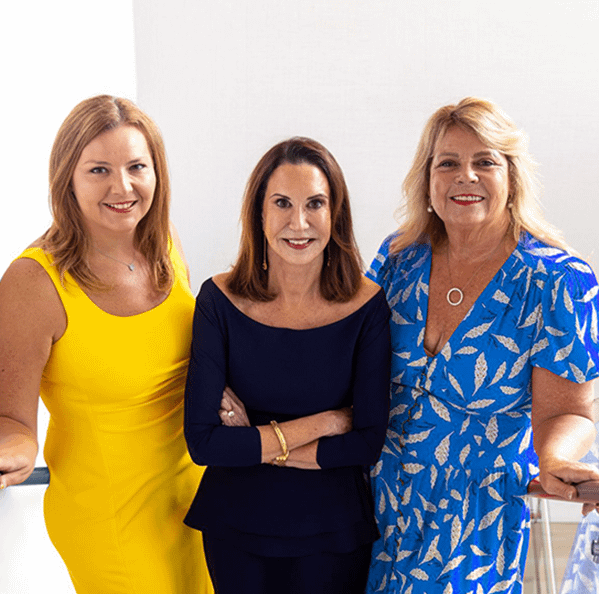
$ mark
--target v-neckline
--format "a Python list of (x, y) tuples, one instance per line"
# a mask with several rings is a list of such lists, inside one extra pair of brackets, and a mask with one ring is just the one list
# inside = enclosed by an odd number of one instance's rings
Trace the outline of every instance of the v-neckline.
[(471, 313), (490, 289), (491, 286), (495, 285), (499, 274), (502, 273), (503, 269), (511, 262), (520, 246), (521, 242), (520, 239), (505, 261), (481, 292), (449, 337), (436, 354), (430, 355), (424, 347), (424, 338), (426, 335), (426, 330), (429, 313), (430, 287), (430, 281), (432, 270), (432, 263), (433, 253), (432, 246), (428, 244), (429, 256), (429, 264), (426, 272), (427, 276), (425, 280), (428, 288), (425, 299), (425, 312), (423, 315), (423, 328), (422, 341), (420, 348), (429, 362), (431, 362), (439, 356), (446, 348), (452, 344), (452, 340), (464, 323), (466, 319), (470, 317)]

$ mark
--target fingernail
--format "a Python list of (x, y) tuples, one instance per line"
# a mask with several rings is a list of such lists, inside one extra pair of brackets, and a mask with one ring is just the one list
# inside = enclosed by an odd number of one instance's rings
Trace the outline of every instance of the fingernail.
[(3, 490), (5, 488), (5, 484), (2, 482), (0, 482), (0, 490)]

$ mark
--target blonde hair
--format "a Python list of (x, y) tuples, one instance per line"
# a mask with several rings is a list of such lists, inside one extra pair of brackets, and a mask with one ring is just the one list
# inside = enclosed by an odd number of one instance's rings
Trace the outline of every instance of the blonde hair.
[(123, 126), (134, 126), (144, 134), (152, 158), (156, 179), (156, 186), (150, 210), (138, 224), (135, 233), (135, 245), (149, 263), (153, 284), (157, 290), (166, 291), (172, 286), (174, 276), (169, 254), (169, 220), (170, 186), (164, 145), (160, 132), (154, 122), (133, 103), (126, 99), (105, 95), (99, 95), (80, 102), (69, 114), (60, 127), (51, 150), (49, 169), (50, 201), (53, 223), (41, 238), (40, 246), (52, 256), (62, 279), (67, 271), (85, 288), (102, 290), (105, 286), (89, 267), (85, 257), (90, 247), (90, 238), (85, 228), (83, 216), (72, 189), (72, 179), (75, 168), (85, 147), (101, 133)]
[(467, 97), (455, 105), (448, 105), (440, 108), (428, 120), (422, 133), (413, 162), (402, 186), (405, 202), (398, 212), (401, 218), (399, 233), (390, 246), (391, 252), (395, 253), (414, 243), (430, 243), (434, 246), (446, 238), (444, 223), (437, 214), (428, 212), (430, 169), (436, 144), (451, 127), (458, 126), (473, 133), (483, 144), (502, 153), (508, 161), (511, 211), (511, 228), (514, 238), (518, 240), (522, 231), (527, 231), (536, 238), (550, 245), (570, 251), (559, 230), (545, 220), (538, 201), (540, 185), (535, 175), (535, 165), (528, 151), (526, 136), (500, 108), (491, 102), (483, 99)]

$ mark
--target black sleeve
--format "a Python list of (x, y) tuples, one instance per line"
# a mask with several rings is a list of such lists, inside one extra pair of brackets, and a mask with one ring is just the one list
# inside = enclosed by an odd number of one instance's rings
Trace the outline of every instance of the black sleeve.
[(377, 461), (384, 443), (389, 414), (390, 374), (391, 353), (389, 320), (390, 312), (382, 290), (373, 299), (377, 300), (371, 315), (365, 324), (357, 346), (352, 387), (353, 401), (353, 430), (345, 434), (320, 439), (317, 454), (317, 461), (321, 468), (329, 468), (353, 465), (372, 465)]
[(212, 281), (208, 280), (202, 286), (196, 301), (193, 324), (193, 334), (190, 360), (185, 393), (184, 432), (190, 454), (195, 463), (201, 465), (226, 466), (247, 466), (261, 464), (261, 443), (259, 431), (256, 427), (227, 427), (222, 425), (218, 413), (227, 379), (227, 341), (226, 322), (222, 312), (224, 296), (217, 295), (218, 290)]

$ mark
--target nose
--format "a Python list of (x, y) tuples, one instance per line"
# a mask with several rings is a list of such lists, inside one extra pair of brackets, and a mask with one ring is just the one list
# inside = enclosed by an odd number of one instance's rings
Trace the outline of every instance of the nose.
[(309, 227), (308, 218), (307, 213), (303, 207), (298, 206), (293, 208), (289, 225), (290, 229), (296, 231), (303, 230)]
[(478, 177), (473, 167), (469, 164), (465, 164), (459, 168), (456, 174), (456, 181), (459, 183), (473, 183), (478, 181)]
[(126, 195), (132, 191), (132, 185), (129, 173), (126, 171), (117, 171), (113, 173), (112, 186), (113, 192), (117, 194), (121, 194)]

